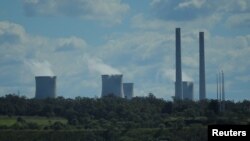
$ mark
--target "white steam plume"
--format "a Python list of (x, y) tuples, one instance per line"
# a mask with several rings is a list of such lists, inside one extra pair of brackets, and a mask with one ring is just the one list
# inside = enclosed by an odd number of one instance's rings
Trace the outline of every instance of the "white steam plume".
[(38, 61), (30, 60), (26, 60), (24, 63), (26, 64), (35, 76), (54, 76), (54, 74), (51, 68), (51, 64), (47, 61)]
[(118, 70), (104, 63), (101, 59), (97, 58), (91, 58), (87, 57), (87, 63), (89, 71), (93, 72), (91, 71), (97, 72), (101, 74), (106, 74), (111, 75), (116, 74), (120, 74), (122, 73)]
[[(164, 69), (164, 74), (163, 74), (166, 78), (171, 80), (171, 81), (175, 82), (175, 69), (166, 69), (165, 71)], [(182, 72), (182, 81), (194, 81), (193, 78), (188, 75), (184, 72)]]

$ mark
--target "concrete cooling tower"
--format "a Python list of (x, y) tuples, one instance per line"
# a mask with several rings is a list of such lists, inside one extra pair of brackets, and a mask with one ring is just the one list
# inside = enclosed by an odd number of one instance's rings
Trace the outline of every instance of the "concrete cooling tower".
[(133, 93), (133, 83), (123, 83), (123, 85), (124, 97), (127, 99), (132, 99), (134, 94)]
[(194, 100), (194, 86), (193, 82), (189, 81), (183, 81), (182, 85), (183, 91), (183, 99)]
[(123, 92), (123, 88), (122, 79), (123, 75), (102, 75), (102, 97), (106, 96), (111, 95), (123, 98), (124, 96)]
[(36, 91), (35, 98), (40, 99), (51, 98), (55, 98), (56, 96), (56, 76), (37, 76), (35, 77), (36, 83)]

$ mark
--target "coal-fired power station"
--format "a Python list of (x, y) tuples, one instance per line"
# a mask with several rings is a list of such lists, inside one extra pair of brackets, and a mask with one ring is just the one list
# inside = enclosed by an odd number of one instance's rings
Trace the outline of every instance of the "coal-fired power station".
[(35, 98), (40, 99), (51, 98), (55, 98), (56, 96), (56, 76), (37, 76), (35, 77), (36, 85)]
[(133, 91), (133, 83), (123, 83), (123, 85), (124, 97), (127, 99), (132, 99), (134, 94)]
[[(194, 100), (194, 82), (184, 81), (182, 79), (182, 73), (181, 40), (181, 28), (175, 28), (175, 36), (176, 40), (175, 45), (176, 50), (175, 51), (176, 62), (175, 63), (176, 67), (175, 80), (176, 78), (175, 85), (175, 99), (178, 100), (188, 99), (189, 100)], [(108, 74), (100, 76), (102, 77), (102, 87), (101, 96), (103, 97), (111, 95), (122, 98), (132, 99), (134, 94), (134, 83), (123, 83), (123, 75), (119, 74), (107, 75)], [(35, 76), (36, 83), (36, 87), (35, 98), (39, 99), (50, 98), (56, 98), (56, 76)], [(199, 32), (199, 99), (202, 100), (206, 99), (206, 89), (205, 68), (205, 59), (204, 36), (204, 32)], [(220, 99), (225, 100), (224, 89), (224, 76), (223, 72), (221, 73), (222, 79), (221, 83), (223, 87), (221, 89)], [(218, 95), (218, 91), (217, 94)]]
[(123, 98), (124, 97), (123, 90), (123, 85), (122, 81), (123, 75), (102, 75), (102, 97), (103, 97), (111, 95)]

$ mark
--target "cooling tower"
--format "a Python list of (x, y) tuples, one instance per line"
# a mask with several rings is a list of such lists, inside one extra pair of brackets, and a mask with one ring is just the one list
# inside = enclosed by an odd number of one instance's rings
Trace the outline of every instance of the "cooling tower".
[(176, 78), (175, 93), (175, 99), (179, 99), (181, 100), (183, 96), (182, 95), (182, 76), (181, 61), (181, 30), (180, 28), (176, 28)]
[(132, 99), (133, 97), (133, 83), (123, 83), (123, 87), (124, 97), (127, 99)]
[(189, 81), (183, 81), (182, 85), (183, 89), (183, 99), (194, 100), (194, 86), (193, 82)]
[(36, 83), (36, 91), (35, 98), (40, 99), (51, 98), (55, 98), (56, 96), (56, 76), (37, 76), (35, 77)]
[(205, 84), (206, 86), (205, 81), (205, 59), (204, 44), (204, 32), (199, 32), (199, 99), (202, 100), (206, 99), (206, 89)]
[(120, 75), (102, 75), (102, 97), (106, 96), (111, 95), (123, 98), (123, 92), (122, 77), (124, 76)]

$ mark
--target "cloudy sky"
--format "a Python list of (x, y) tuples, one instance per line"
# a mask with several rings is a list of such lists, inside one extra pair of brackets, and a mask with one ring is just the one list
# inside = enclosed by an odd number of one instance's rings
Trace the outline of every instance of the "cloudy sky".
[(101, 92), (101, 74), (110, 74), (123, 73), (123, 82), (135, 82), (135, 96), (144, 96), (151, 92), (158, 98), (170, 99), (174, 95), (175, 63), (175, 27), (181, 27), (182, 39), (182, 55), (183, 79), (189, 81), (194, 81), (195, 99), (198, 99), (198, 67), (198, 37), (199, 31), (205, 31), (206, 80), (207, 84), (207, 98), (216, 98), (216, 73), (224, 69), (225, 76), (226, 98), (230, 100), (237, 100), (250, 99), (250, 5), (250, 0), (123, 0), (1, 0), (0, 7), (0, 96), (10, 93), (19, 93), (30, 98), (34, 97), (35, 87), (35, 75), (57, 75), (57, 95), (72, 98), (77, 96), (90, 97), (99, 97)]

